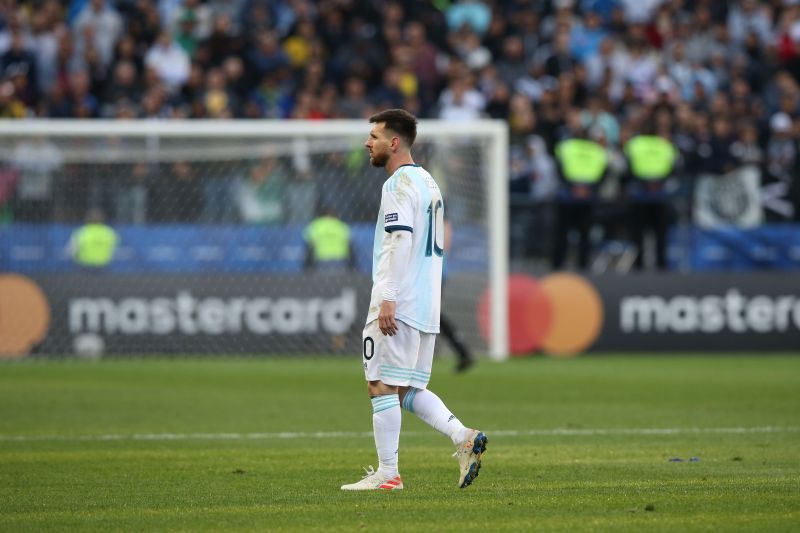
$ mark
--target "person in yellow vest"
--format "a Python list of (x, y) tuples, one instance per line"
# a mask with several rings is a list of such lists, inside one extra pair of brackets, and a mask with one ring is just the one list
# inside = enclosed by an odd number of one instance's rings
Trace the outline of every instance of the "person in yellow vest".
[(320, 215), (309, 223), (302, 234), (306, 245), (306, 253), (305, 266), (306, 270), (312, 270), (330, 272), (339, 272), (355, 268), (355, 255), (352, 249), (350, 226), (338, 218), (333, 210), (325, 208)]
[(673, 174), (679, 158), (679, 152), (670, 140), (668, 132), (636, 134), (622, 145), (628, 166), (628, 172), (625, 180), (627, 197), (630, 203), (630, 226), (632, 230), (632, 239), (638, 251), (633, 267), (640, 271), (644, 265), (644, 249), (645, 231), (649, 229), (653, 232), (656, 248), (656, 267), (660, 270), (665, 270), (667, 266), (666, 252), (667, 246), (667, 234), (670, 217), (669, 179)]
[(581, 269), (588, 268), (590, 251), (590, 231), (594, 221), (594, 208), (597, 201), (598, 188), (604, 177), (608, 168), (608, 156), (606, 148), (601, 144), (588, 138), (582, 128), (571, 122), (569, 134), (555, 146), (556, 161), (561, 179), (561, 186), (557, 195), (557, 219), (552, 264), (554, 269), (561, 269), (566, 261), (570, 231), (578, 230), (578, 243), (577, 266)]
[(70, 249), (74, 262), (87, 271), (97, 271), (102, 270), (110, 264), (119, 243), (119, 237), (115, 230), (106, 224), (103, 212), (97, 209), (91, 209), (87, 217), (86, 223), (73, 232), (70, 241)]

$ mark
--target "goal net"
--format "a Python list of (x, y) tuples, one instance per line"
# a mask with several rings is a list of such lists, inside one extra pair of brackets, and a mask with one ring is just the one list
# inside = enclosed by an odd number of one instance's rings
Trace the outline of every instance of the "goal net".
[[(0, 124), (0, 357), (123, 354), (349, 354), (362, 348), (360, 335), (369, 300), (373, 236), (385, 171), (371, 167), (363, 145), (370, 127), (365, 121), (31, 121)], [(421, 120), (413, 155), (437, 179), (445, 198), (447, 218), (453, 230), (451, 249), (447, 250), (443, 312), (475, 352), (503, 359), (506, 351), (507, 207), (507, 126), (494, 120), (459, 124)], [(321, 213), (334, 214), (349, 226), (354, 260), (336, 269), (319, 270), (308, 265), (305, 232), (308, 224)], [(115, 231), (118, 241), (110, 262), (95, 266), (82, 261), (79, 229), (100, 219)], [(488, 315), (477, 310), (483, 294), (491, 295)], [(451, 349), (440, 337), (438, 351), (446, 353)]]

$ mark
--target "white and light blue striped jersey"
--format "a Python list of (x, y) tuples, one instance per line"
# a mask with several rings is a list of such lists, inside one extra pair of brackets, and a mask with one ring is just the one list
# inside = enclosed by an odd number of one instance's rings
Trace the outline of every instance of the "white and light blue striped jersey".
[(411, 256), (398, 285), (396, 318), (425, 333), (439, 333), (441, 294), (442, 268), (444, 240), (444, 208), (442, 194), (436, 182), (422, 166), (408, 164), (400, 167), (387, 179), (382, 188), (381, 206), (376, 225), (373, 253), (373, 285), (367, 323), (377, 318), (388, 271), (387, 257), (391, 231), (410, 231), (412, 238)]

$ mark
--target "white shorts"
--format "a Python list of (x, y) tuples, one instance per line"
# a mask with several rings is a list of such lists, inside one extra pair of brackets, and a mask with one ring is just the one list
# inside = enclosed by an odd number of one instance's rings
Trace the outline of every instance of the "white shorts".
[(385, 336), (378, 327), (378, 321), (374, 320), (366, 325), (363, 331), (362, 358), (366, 381), (379, 380), (388, 385), (397, 386), (409, 386), (420, 389), (425, 389), (430, 379), (436, 334), (422, 332), (398, 320), (398, 332), (393, 336)]

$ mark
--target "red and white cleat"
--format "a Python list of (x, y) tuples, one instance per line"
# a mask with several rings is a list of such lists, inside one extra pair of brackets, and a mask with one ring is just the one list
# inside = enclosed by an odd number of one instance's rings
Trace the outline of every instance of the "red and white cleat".
[(375, 472), (371, 465), (368, 470), (365, 469), (366, 475), (358, 482), (351, 484), (342, 485), (340, 490), (349, 490), (353, 491), (368, 490), (398, 490), (403, 489), (403, 484), (400, 475), (387, 479), (379, 472)]

